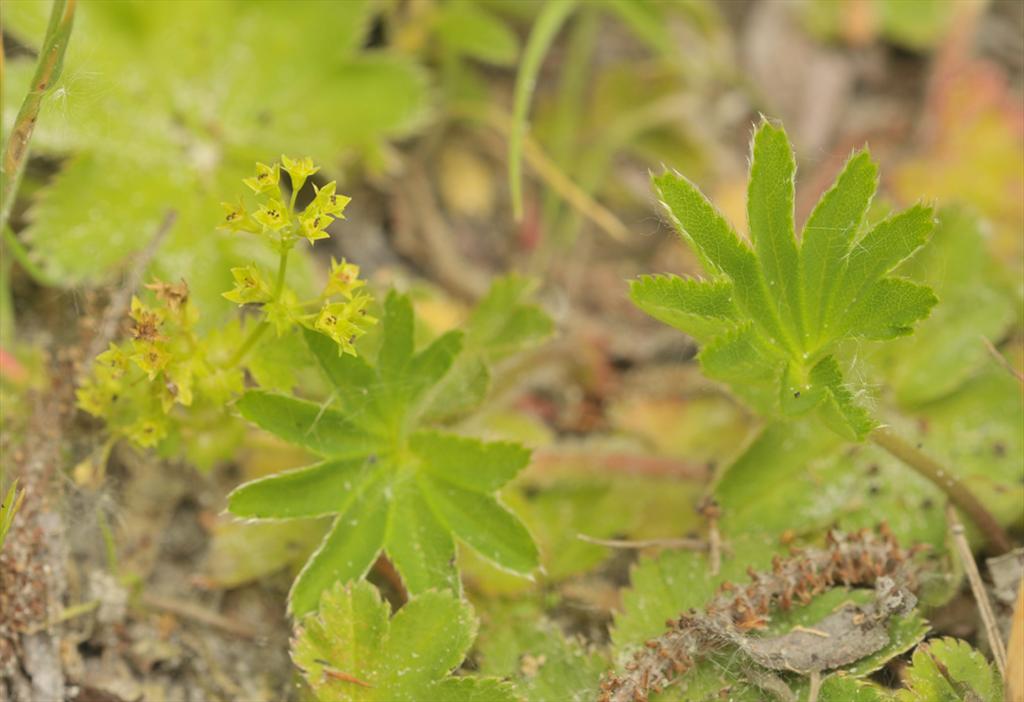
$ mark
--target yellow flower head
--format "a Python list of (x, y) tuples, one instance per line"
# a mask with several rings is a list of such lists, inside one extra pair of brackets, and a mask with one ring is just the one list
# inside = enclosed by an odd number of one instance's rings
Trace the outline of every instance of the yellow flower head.
[(262, 163), (257, 163), (255, 176), (242, 181), (257, 194), (263, 194), (271, 192), (278, 188), (280, 167), (276, 162), (273, 166), (268, 166)]
[(263, 206), (253, 215), (254, 219), (266, 228), (275, 232), (283, 228), (288, 222), (287, 210), (284, 204), (278, 200), (273, 199)]
[(338, 294), (351, 299), (356, 290), (366, 285), (364, 280), (359, 279), (360, 269), (358, 265), (348, 262), (343, 258), (340, 263), (332, 258), (330, 275), (324, 293), (325, 297)]
[(222, 222), (221, 227), (232, 231), (252, 231), (258, 229), (241, 202), (237, 204), (222, 202), (221, 205), (225, 213)]
[(314, 324), (315, 328), (332, 338), (339, 345), (339, 355), (346, 353), (356, 356), (355, 342), (366, 333), (369, 326), (375, 324), (377, 320), (366, 313), (366, 308), (372, 299), (367, 295), (361, 295), (343, 303), (327, 303), (321, 310)]
[(333, 181), (316, 190), (316, 195), (314, 199), (306, 209), (307, 213), (315, 211), (334, 216), (334, 217), (344, 219), (343, 213), (347, 205), (352, 200), (348, 196), (336, 194), (336, 183)]
[(253, 264), (242, 267), (237, 267), (230, 269), (236, 285), (233, 289), (221, 295), (227, 299), (240, 305), (265, 302), (271, 299), (271, 293), (269, 285), (264, 279), (260, 271)]
[(329, 215), (317, 212), (312, 213), (305, 214), (300, 218), (301, 230), (302, 235), (312, 244), (317, 240), (321, 239), (330, 238), (324, 229), (335, 219)]
[(319, 166), (315, 166), (312, 158), (308, 157), (297, 159), (293, 159), (283, 154), (281, 158), (283, 164), (283, 168), (290, 174), (293, 191), (300, 191), (307, 178), (320, 170)]

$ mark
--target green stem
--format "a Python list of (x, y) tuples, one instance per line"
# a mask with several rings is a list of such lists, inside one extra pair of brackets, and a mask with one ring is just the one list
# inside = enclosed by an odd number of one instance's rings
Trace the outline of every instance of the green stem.
[(1012, 550), (1012, 544), (1006, 532), (995, 518), (970, 490), (956, 475), (914, 446), (884, 427), (873, 431), (869, 437), (873, 442), (926, 478), (945, 493), (952, 504), (965, 513), (979, 529), (988, 543), (1002, 553)]
[(27, 158), (29, 143), (37, 121), (43, 97), (47, 94), (60, 76), (64, 57), (73, 24), (76, 0), (54, 0), (46, 32), (41, 47), (37, 66), (30, 89), (22, 104), (2, 155), (2, 184), (0, 188), (0, 228), (6, 225), (20, 184)]
[(256, 326), (237, 350), (224, 366), (228, 368), (238, 365), (255, 344), (267, 330), (270, 326), (268, 322), (263, 321)]
[(281, 253), (279, 261), (279, 266), (272, 299), (275, 303), (279, 298), (283, 290), (290, 248), (285, 248)]
[(514, 89), (513, 122), (509, 141), (508, 164), (513, 211), (516, 221), (521, 221), (523, 214), (522, 191), (522, 159), (530, 102), (541, 66), (549, 48), (559, 30), (575, 8), (575, 0), (552, 0), (542, 7), (532, 28), (524, 50)]
[(59, 281), (49, 275), (31, 259), (28, 251), (14, 233), (9, 226), (5, 224), (2, 230), (3, 242), (13, 257), (25, 272), (39, 284), (48, 287), (58, 286)]

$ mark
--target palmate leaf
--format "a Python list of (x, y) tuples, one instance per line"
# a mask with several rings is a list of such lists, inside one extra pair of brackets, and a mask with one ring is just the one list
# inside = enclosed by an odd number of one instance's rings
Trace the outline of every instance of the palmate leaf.
[[(51, 188), (45, 189), (30, 209), (29, 226), (22, 234), (43, 268), (69, 285), (100, 279), (132, 252), (144, 248), (168, 207), (179, 215), (157, 258), (161, 277), (172, 281), (187, 274), (193, 295), (209, 317), (230, 308), (219, 296), (226, 286), (221, 273), (244, 257), (243, 240), (212, 235), (219, 218), (218, 203), (207, 196), (246, 176), (254, 160), (280, 152), (317, 154), (330, 163), (359, 152), (373, 158), (384, 139), (408, 132), (426, 110), (427, 88), (424, 72), (408, 59), (380, 50), (360, 49), (375, 3), (363, 0), (327, 5), (315, 2), (267, 3), (204, 0), (183, 4), (164, 0), (83, 4), (77, 12), (75, 37), (69, 46), (64, 77), (42, 108), (33, 144), (41, 153), (58, 157), (74, 153)], [(38, 16), (50, 3), (27, 0), (5, 6), (4, 29), (31, 47), (39, 38)], [(24, 94), (32, 62), (15, 58), (4, 77), (5, 106)]]
[(944, 638), (931, 641), (916, 650), (905, 680), (906, 689), (900, 690), (893, 699), (899, 702), (959, 702), (963, 700), (998, 700), (1003, 698), (1000, 676), (989, 664), (984, 657), (965, 642), (950, 638)]
[(335, 389), (326, 403), (318, 404), (275, 393), (251, 390), (238, 401), (238, 409), (249, 421), (325, 459), (318, 464), (262, 478), (240, 486), (228, 498), (228, 509), (237, 516), (258, 519), (284, 519), (334, 515), (333, 527), (297, 577), (289, 597), (290, 610), (298, 616), (314, 609), (322, 591), (336, 581), (362, 578), (382, 551), (388, 555), (413, 595), (434, 588), (460, 589), (454, 565), (456, 537), (500, 567), (526, 575), (538, 565), (538, 551), (528, 531), (494, 494), (529, 462), (529, 450), (508, 442), (485, 442), (424, 426), (424, 410), (463, 351), (463, 333), (456, 331), (440, 336), (422, 350), (416, 351), (412, 305), (407, 297), (392, 293), (384, 305), (379, 348), (374, 365), (359, 357), (338, 354), (334, 342), (314, 332), (306, 331), (308, 345)]
[(320, 702), (414, 702), (427, 699), (439, 702), (512, 702), (516, 699), (511, 686), (495, 678), (455, 677), (449, 675), (463, 660), (475, 636), (477, 624), (471, 607), (450, 591), (429, 591), (413, 597), (389, 620), (389, 608), (372, 585), (365, 582), (338, 583), (325, 591), (319, 601), (319, 611), (301, 620), (292, 645), (292, 659), (302, 671)]
[(727, 281), (702, 281), (669, 275), (647, 275), (631, 281), (630, 294), (635, 304), (649, 315), (686, 333), (698, 341), (706, 341), (723, 332), (738, 316), (733, 299), (732, 284)]
[(785, 131), (765, 120), (756, 128), (753, 140), (747, 207), (752, 246), (743, 240), (693, 183), (672, 172), (653, 177), (654, 185), (673, 222), (703, 263), (710, 280), (688, 280), (661, 276), (640, 278), (630, 287), (633, 301), (652, 316), (690, 334), (704, 347), (699, 357), (706, 373), (729, 384), (741, 397), (764, 414), (794, 416), (818, 411), (828, 424), (847, 437), (861, 440), (875, 425), (847, 383), (834, 356), (842, 340), (853, 338), (886, 340), (910, 334), (916, 323), (926, 318), (937, 301), (930, 288), (904, 278), (887, 276), (927, 242), (933, 223), (932, 209), (919, 205), (888, 218), (862, 234), (860, 229), (877, 184), (877, 169), (865, 150), (854, 154), (808, 218), (801, 242), (796, 239), (793, 217), (795, 160)]

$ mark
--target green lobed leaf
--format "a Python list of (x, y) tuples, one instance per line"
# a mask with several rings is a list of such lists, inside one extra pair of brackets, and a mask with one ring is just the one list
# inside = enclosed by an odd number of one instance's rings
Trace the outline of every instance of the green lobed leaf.
[(497, 565), (521, 574), (527, 574), (536, 568), (539, 562), (537, 547), (528, 531), (518, 519), (501, 505), (495, 497), (422, 476), (420, 482), (425, 498), (441, 521), (464, 542)]
[(418, 432), (410, 438), (410, 449), (420, 458), (424, 470), (433, 477), (466, 489), (483, 493), (493, 493), (510, 480), (529, 462), (530, 451), (517, 444), (508, 442), (484, 442), (470, 438), (436, 432)]
[(943, 638), (930, 641), (916, 650), (905, 678), (906, 688), (899, 691), (894, 698), (900, 702), (970, 702), (974, 700), (999, 700), (1003, 698), (1000, 676), (980, 653), (973, 649), (965, 642), (950, 638)]
[(804, 226), (800, 253), (802, 300), (808, 340), (815, 346), (821, 343), (821, 334), (824, 318), (844, 264), (845, 257), (859, 229), (877, 187), (877, 167), (867, 151), (863, 150), (854, 154), (847, 162), (833, 185), (819, 200)]
[(846, 267), (841, 276), (823, 326), (823, 338), (836, 338), (840, 333), (848, 310), (859, 304), (876, 281), (912, 255), (925, 244), (932, 230), (934, 221), (932, 208), (918, 205), (884, 220), (853, 245), (847, 257)]
[(292, 610), (301, 613), (314, 605), (320, 592), (338, 579), (362, 577), (383, 548), (387, 552), (411, 594), (434, 588), (461, 588), (454, 564), (456, 536), (498, 566), (525, 575), (538, 565), (537, 549), (523, 524), (500, 504), (494, 494), (529, 462), (529, 451), (508, 442), (487, 443), (426, 428), (424, 422), (453, 365), (464, 352), (462, 332), (452, 331), (439, 337), (417, 354), (412, 307), (408, 297), (392, 293), (383, 307), (376, 367), (360, 357), (339, 356), (334, 342), (317, 333), (305, 332), (307, 345), (335, 389), (321, 404), (257, 390), (246, 393), (237, 405), (245, 418), (286, 440), (331, 460), (319, 465), (264, 478), (239, 487), (229, 498), (229, 509), (240, 516), (252, 518), (286, 518), (338, 514), (333, 527), (293, 585)]
[(925, 319), (938, 300), (931, 288), (902, 278), (889, 277), (877, 281), (867, 290), (859, 303), (848, 312), (846, 329), (849, 334), (875, 340), (883, 340), (911, 334), (915, 323)]
[(427, 699), (439, 702), (512, 702), (516, 698), (508, 686), (493, 678), (451, 677), (449, 673), (462, 662), (476, 634), (476, 621), (470, 606), (449, 592), (430, 591), (414, 597), (389, 621), (388, 608), (372, 585), (364, 582), (339, 584), (324, 592), (317, 612), (300, 621), (292, 647), (292, 658), (302, 671), (320, 702), (416, 702)]
[(250, 481), (237, 488), (228, 495), (228, 509), (237, 516), (261, 519), (287, 519), (322, 516), (343, 512), (367, 473), (367, 463), (362, 460), (349, 461), (329, 461), (302, 468), (287, 471)]
[[(754, 133), (747, 204), (753, 251), (690, 181), (670, 172), (653, 178), (653, 183), (669, 213), (716, 282), (700, 283), (667, 277), (643, 277), (631, 285), (633, 301), (651, 315), (694, 336), (704, 346), (698, 355), (705, 374), (728, 383), (733, 391), (760, 412), (769, 416), (797, 417), (815, 411), (834, 431), (860, 442), (876, 424), (830, 354), (844, 350), (840, 342), (852, 338), (886, 340), (909, 335), (917, 323), (926, 318), (937, 300), (930, 288), (908, 279), (885, 276), (924, 246), (932, 227), (932, 210), (919, 205), (885, 220), (858, 239), (858, 232), (877, 185), (877, 170), (866, 151), (852, 155), (831, 189), (820, 200), (805, 226), (802, 244), (797, 244), (793, 223), (795, 160), (785, 130), (764, 119)], [(726, 290), (736, 307), (728, 309)]]
[(390, 500), (380, 480), (369, 479), (365, 482), (361, 489), (348, 504), (348, 508), (336, 518), (331, 529), (300, 572), (293, 584), (288, 597), (289, 613), (298, 617), (316, 609), (321, 594), (335, 583), (362, 578), (376, 560), (384, 544)]
[(751, 237), (770, 296), (774, 298), (785, 336), (792, 349), (801, 349), (804, 343), (803, 306), (801, 300), (799, 257), (794, 232), (793, 215), (795, 191), (795, 159), (785, 131), (764, 120), (755, 133), (753, 140), (747, 201), (748, 219)]
[(678, 174), (666, 173), (652, 179), (661, 200), (682, 235), (692, 247), (710, 273), (727, 275), (733, 283), (736, 300), (744, 311), (773, 338), (781, 338), (782, 334), (776, 312), (768, 297), (756, 257), (749, 247), (741, 241), (731, 226), (709, 201), (689, 180)]
[(434, 588), (461, 592), (461, 583), (454, 565), (456, 553), (454, 540), (449, 529), (439, 521), (418, 487), (412, 480), (395, 487), (393, 504), (389, 517), (385, 546), (386, 552), (400, 575), (409, 593), (416, 594)]
[(320, 405), (285, 395), (256, 390), (245, 392), (236, 405), (243, 417), (287, 441), (320, 455), (335, 458), (361, 458), (371, 454), (378, 449), (380, 442), (346, 419), (342, 414)]
[(645, 275), (630, 282), (630, 296), (634, 303), (647, 314), (686, 333), (703, 344), (724, 330), (738, 317), (733, 300), (732, 284), (727, 281), (702, 281), (670, 275)]
[(826, 403), (822, 409), (822, 416), (828, 426), (841, 435), (852, 440), (861, 441), (877, 426), (877, 422), (873, 419), (868, 411), (859, 404), (845, 382), (835, 356), (828, 356), (820, 361), (811, 371), (810, 376), (811, 384), (825, 389), (827, 393)]

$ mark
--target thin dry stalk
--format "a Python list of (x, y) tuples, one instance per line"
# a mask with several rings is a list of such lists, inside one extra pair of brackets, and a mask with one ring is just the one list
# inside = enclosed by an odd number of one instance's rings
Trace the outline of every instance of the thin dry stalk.
[(989, 353), (995, 360), (1024, 387), (1024, 374), (1013, 367), (1005, 357), (986, 336), (982, 336), (981, 338)]
[(1019, 586), (1017, 599), (1011, 623), (1011, 629), (1007, 654), (1007, 670), (1005, 678), (1008, 702), (1024, 702), (1024, 580)]
[(956, 513), (954, 508), (950, 503), (946, 511), (952, 539), (964, 568), (980, 613), (996, 665), (1001, 675), (1006, 675), (1007, 653), (998, 628), (988, 595), (965, 534), (965, 530)]
[(599, 538), (580, 533), (576, 538), (585, 542), (606, 547), (629, 550), (633, 549), (658, 548), (666, 548), (699, 551), (708, 551), (708, 543), (699, 539), (687, 538), (669, 538), (638, 540), (608, 539)]
[(250, 639), (259, 638), (259, 632), (246, 624), (234, 620), (190, 602), (148, 593), (144, 593), (141, 600), (146, 606), (163, 611), (182, 618), (191, 620), (223, 631), (232, 635)]

